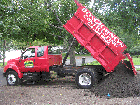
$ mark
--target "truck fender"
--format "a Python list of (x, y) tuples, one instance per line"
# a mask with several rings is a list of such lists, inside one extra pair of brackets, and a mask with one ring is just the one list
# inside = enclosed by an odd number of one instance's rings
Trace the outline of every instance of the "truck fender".
[[(19, 68), (15, 65), (10, 64), (10, 65), (7, 65), (7, 67), (5, 68), (6, 69), (6, 72), (10, 71), (11, 69), (16, 72), (18, 73), (18, 77), (21, 78), (23, 77), (23, 73), (20, 72)], [(7, 69), (6, 69), (7, 68)]]

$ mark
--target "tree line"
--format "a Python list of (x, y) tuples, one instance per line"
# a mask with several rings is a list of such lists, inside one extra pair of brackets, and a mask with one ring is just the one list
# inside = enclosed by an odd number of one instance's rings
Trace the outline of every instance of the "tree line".
[[(0, 9), (1, 7), (0, 15), (1, 19), (0, 20), (0, 28), (1, 48), (2, 52), (3, 52), (13, 47), (18, 49), (22, 49), (28, 46), (35, 45), (47, 45), (47, 44), (55, 46), (59, 45), (63, 46), (66, 52), (73, 38), (63, 27), (63, 23), (64, 24), (71, 18), (78, 8), (74, 1), (75, 0), (9, 0), (3, 1), (5, 0), (0, 0)], [(140, 48), (140, 37), (138, 33), (138, 30), (140, 30), (140, 23), (139, 25), (140, 17), (140, 1), (138, 0), (112, 0), (114, 1), (106, 0), (94, 0), (91, 5), (91, 0), (79, 0), (80, 3), (88, 8), (96, 18), (100, 19), (104, 24), (124, 42), (127, 46), (128, 47), (126, 51), (135, 54), (135, 52), (139, 52)], [(71, 56), (72, 58), (74, 54), (73, 51), (80, 52), (82, 48), (82, 46), (76, 42), (75, 41), (74, 48), (73, 46), (71, 52)], [(88, 53), (84, 48), (82, 51)]]

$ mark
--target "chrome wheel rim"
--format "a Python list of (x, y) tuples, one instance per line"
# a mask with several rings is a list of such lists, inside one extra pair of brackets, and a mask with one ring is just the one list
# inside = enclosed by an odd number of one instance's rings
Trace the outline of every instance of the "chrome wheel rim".
[(82, 85), (91, 85), (91, 77), (88, 73), (84, 73), (80, 75), (79, 78), (79, 84)]
[(8, 74), (8, 78), (7, 79), (8, 83), (12, 85), (15, 84), (16, 80), (16, 79), (15, 75), (11, 74)]

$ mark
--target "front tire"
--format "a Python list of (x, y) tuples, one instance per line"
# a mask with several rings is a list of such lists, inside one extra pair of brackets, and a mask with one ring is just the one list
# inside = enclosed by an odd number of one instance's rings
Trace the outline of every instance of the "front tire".
[(14, 71), (9, 71), (6, 76), (7, 84), (9, 86), (16, 86), (20, 84), (20, 80), (17, 73)]
[(89, 89), (93, 86), (94, 82), (95, 82), (93, 73), (91, 71), (83, 70), (84, 71), (79, 71), (76, 75), (75, 81), (78, 87), (84, 89)]

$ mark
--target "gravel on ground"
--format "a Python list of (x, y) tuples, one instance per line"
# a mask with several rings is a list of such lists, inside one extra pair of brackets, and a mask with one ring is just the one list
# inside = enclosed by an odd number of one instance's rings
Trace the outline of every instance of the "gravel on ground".
[(126, 73), (124, 68), (123, 65), (118, 65), (115, 69), (115, 71), (107, 77), (94, 87), (91, 89), (78, 89), (75, 83), (75, 78), (71, 76), (62, 78), (56, 78), (53, 80), (49, 82), (42, 82), (34, 84), (27, 84), (23, 83), (22, 85), (16, 86), (0, 86), (0, 105), (140, 105), (140, 70), (137, 75), (133, 77)]

